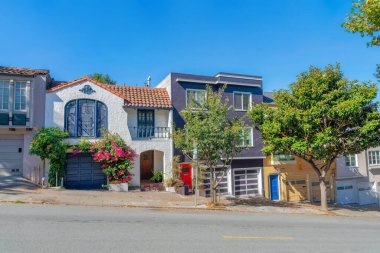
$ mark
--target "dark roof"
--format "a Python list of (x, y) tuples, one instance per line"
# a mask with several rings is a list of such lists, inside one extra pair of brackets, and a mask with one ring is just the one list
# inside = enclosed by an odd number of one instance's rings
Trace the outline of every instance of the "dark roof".
[(0, 74), (9, 75), (24, 76), (28, 76), (45, 75), (49, 74), (49, 70), (39, 69), (22, 68), (12, 67), (0, 66)]
[(264, 103), (273, 104), (273, 105), (275, 104), (274, 99), (274, 92), (263, 92), (263, 101)]
[(57, 91), (65, 88), (85, 81), (89, 81), (124, 99), (125, 101), (124, 105), (127, 107), (142, 107), (155, 108), (168, 109), (172, 108), (172, 104), (166, 89), (162, 88), (137, 87), (131, 86), (108, 85), (96, 81), (87, 76), (68, 83), (63, 83), (57, 86), (53, 87), (47, 91), (49, 93)]

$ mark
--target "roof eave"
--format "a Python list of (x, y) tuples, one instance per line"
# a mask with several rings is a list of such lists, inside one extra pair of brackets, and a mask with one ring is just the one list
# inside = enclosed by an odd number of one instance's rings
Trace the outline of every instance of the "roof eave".
[(124, 105), (123, 108), (136, 109), (152, 109), (167, 110), (173, 110), (173, 108), (171, 107), (155, 107), (139, 106), (132, 106)]

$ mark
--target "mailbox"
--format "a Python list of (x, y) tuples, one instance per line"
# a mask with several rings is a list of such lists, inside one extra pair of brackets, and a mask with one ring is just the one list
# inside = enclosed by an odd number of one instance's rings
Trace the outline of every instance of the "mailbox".
[(182, 163), (180, 166), (180, 179), (183, 181), (184, 185), (187, 185), (190, 191), (191, 188), (192, 190), (192, 167), (190, 163)]

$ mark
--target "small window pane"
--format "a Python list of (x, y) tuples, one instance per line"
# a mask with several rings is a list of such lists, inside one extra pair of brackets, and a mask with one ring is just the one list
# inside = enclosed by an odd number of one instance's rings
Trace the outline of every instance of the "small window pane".
[(9, 81), (5, 80), (0, 80), (0, 110), (8, 110), (9, 108), (9, 102), (8, 104), (9, 98), (9, 90), (10, 88)]
[(240, 110), (242, 109), (242, 95), (238, 93), (235, 93), (234, 96), (234, 108)]
[(243, 110), (247, 110), (249, 109), (250, 95), (248, 94), (243, 94)]
[(194, 107), (199, 107), (199, 106), (204, 104), (206, 99), (206, 91), (202, 90), (186, 90), (186, 93), (187, 105), (191, 105)]

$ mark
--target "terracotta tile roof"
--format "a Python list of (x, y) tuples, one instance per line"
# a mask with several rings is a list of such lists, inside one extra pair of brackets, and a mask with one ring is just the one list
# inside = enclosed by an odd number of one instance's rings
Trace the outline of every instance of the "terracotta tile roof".
[(40, 69), (36, 69), (22, 68), (12, 67), (0, 66), (0, 74), (11, 75), (26, 76), (45, 75), (49, 74), (49, 70)]
[(64, 83), (47, 90), (48, 93), (54, 92), (56, 91), (84, 81), (89, 81), (124, 99), (126, 107), (140, 107), (159, 108), (168, 109), (172, 108), (172, 104), (166, 89), (162, 88), (137, 87), (129, 86), (107, 85), (96, 81), (87, 76), (68, 83)]

